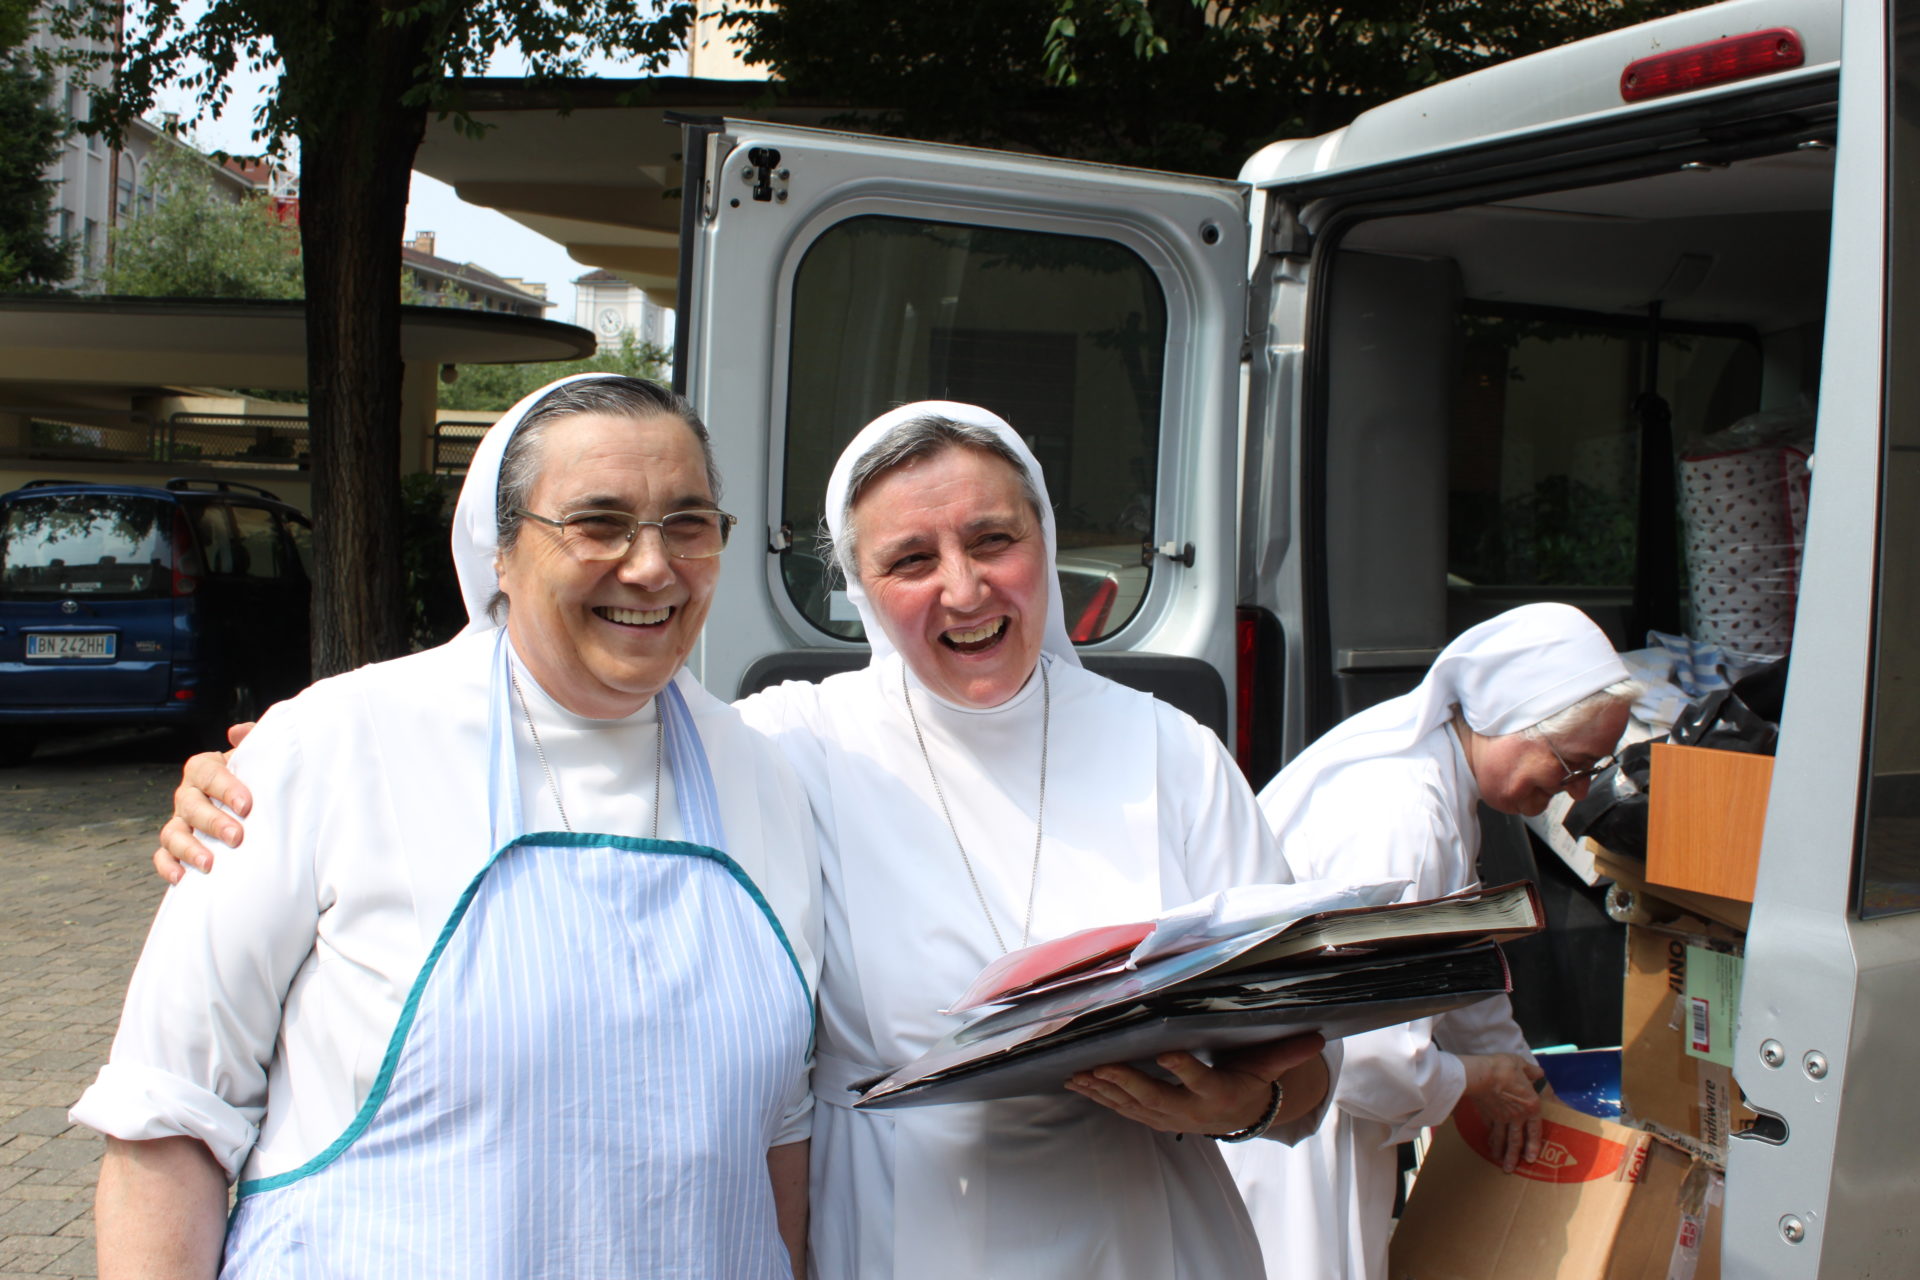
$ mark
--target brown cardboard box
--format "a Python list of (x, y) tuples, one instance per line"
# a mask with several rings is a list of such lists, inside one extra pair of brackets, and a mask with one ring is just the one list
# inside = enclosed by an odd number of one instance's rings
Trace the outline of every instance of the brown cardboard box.
[[(1471, 1105), (1458, 1109), (1455, 1122), (1439, 1130), (1391, 1244), (1390, 1280), (1666, 1280), (1671, 1261), (1691, 1262), (1693, 1280), (1717, 1280), (1717, 1221), (1707, 1216), (1710, 1175), (1693, 1173), (1693, 1161), (1641, 1131), (1575, 1112), (1549, 1099), (1545, 1104), (1545, 1153), (1538, 1163), (1507, 1176), (1485, 1153), (1485, 1131)], [(1701, 1213), (1686, 1215), (1686, 1192), (1696, 1191)]]
[(1640, 1179), (1617, 1232), (1605, 1280), (1715, 1280), (1720, 1275), (1722, 1175), (1676, 1148), (1657, 1141), (1649, 1148)]
[(1650, 884), (1751, 903), (1774, 761), (1768, 756), (1661, 743), (1652, 746), (1646, 879)]
[(1627, 1121), (1650, 1130), (1723, 1168), (1728, 1134), (1752, 1125), (1755, 1114), (1745, 1106), (1729, 1067), (1687, 1052), (1693, 1028), (1687, 998), (1689, 947), (1737, 956), (1742, 936), (1737, 931), (1681, 914), (1667, 927), (1628, 926), (1623, 1012), (1621, 1080), (1622, 1105)]

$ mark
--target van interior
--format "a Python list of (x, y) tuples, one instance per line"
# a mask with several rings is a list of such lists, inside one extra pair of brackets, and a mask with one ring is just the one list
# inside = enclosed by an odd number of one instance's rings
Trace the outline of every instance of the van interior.
[[(1725, 164), (1685, 164), (1647, 177), (1349, 222), (1322, 278), (1323, 391), (1319, 441), (1326, 662), (1316, 688), (1315, 731), (1413, 685), (1435, 649), (1480, 620), (1527, 601), (1560, 600), (1587, 610), (1623, 651), (1646, 646), (1648, 629), (1691, 635), (1741, 653), (1784, 654), (1791, 627), (1798, 537), (1804, 527), (1831, 218), (1833, 153), (1823, 140), (1804, 140), (1790, 150)], [(1593, 891), (1513, 821), (1485, 811), (1483, 873), (1489, 882), (1526, 874), (1541, 881), (1554, 929), (1514, 961), (1556, 971), (1516, 1007), (1533, 1043), (1612, 1044), (1619, 1034), (1619, 936)]]

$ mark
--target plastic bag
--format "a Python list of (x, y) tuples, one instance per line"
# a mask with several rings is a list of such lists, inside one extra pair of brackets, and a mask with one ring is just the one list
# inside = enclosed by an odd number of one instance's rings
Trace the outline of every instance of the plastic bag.
[[(1778, 719), (1788, 664), (1782, 660), (1744, 678), (1730, 688), (1716, 691), (1687, 707), (1671, 730), (1670, 740), (1677, 744), (1772, 755), (1778, 742)], [(1651, 740), (1622, 749), (1616, 765), (1593, 779), (1587, 796), (1574, 804), (1561, 822), (1574, 839), (1590, 838), (1612, 852), (1643, 859), (1646, 855), (1651, 757)]]
[(1740, 654), (1781, 655), (1789, 648), (1799, 585), (1799, 568), (1809, 493), (1813, 420), (1810, 413), (1755, 413), (1685, 449), (1678, 463), (1679, 496), (1684, 520), (1692, 636)]

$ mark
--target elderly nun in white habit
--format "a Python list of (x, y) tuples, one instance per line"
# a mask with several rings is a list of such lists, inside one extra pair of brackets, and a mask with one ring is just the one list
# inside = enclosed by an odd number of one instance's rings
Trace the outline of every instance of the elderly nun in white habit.
[(1002, 420), (970, 405), (931, 401), (898, 408), (865, 427), (840, 457), (824, 506), (835, 551), (874, 651), (868, 667), (812, 685), (787, 684), (737, 704), (748, 721), (782, 741), (806, 785), (820, 823), (828, 923), (816, 1061), (812, 1244), (816, 1276), (868, 1280), (1003, 1276), (1220, 1280), (1264, 1274), (1243, 1209), (1207, 1133), (1299, 1140), (1321, 1119), (1327, 1074), (1315, 1042), (1264, 1061), (1256, 1054), (1214, 1071), (1185, 1056), (1171, 1062), (1190, 1087), (1164, 1085), (1128, 1068), (1101, 1069), (1054, 1096), (876, 1112), (850, 1111), (850, 1083), (918, 1056), (953, 1025), (937, 1012), (1004, 951), (1092, 925), (1142, 919), (1233, 884), (1290, 879), (1239, 771), (1214, 736), (1172, 707), (1084, 670), (1063, 629), (1051, 508), (1037, 462)]
[[(1297, 877), (1354, 880), (1409, 879), (1411, 897), (1430, 898), (1477, 883), (1478, 802), (1508, 814), (1535, 815), (1562, 789), (1580, 797), (1621, 738), (1637, 688), (1604, 634), (1582, 611), (1544, 602), (1518, 608), (1469, 629), (1446, 647), (1415, 690), (1355, 715), (1302, 752), (1263, 791), (1259, 800)], [(1348, 1038), (1335, 1095), (1336, 1119), (1294, 1148), (1237, 1148), (1227, 1156), (1262, 1241), (1270, 1275), (1349, 1280), (1385, 1280), (1397, 1164), (1394, 1145), (1446, 1120), (1463, 1098), (1479, 1108), (1508, 1171), (1539, 1154), (1540, 1119), (1534, 1083), (1541, 1074), (1503, 996), (1433, 1018)]]
[[(682, 400), (650, 382), (597, 376), (559, 383), (522, 401), (482, 441), (460, 498), (454, 543), (471, 625), (448, 645), (323, 681), (269, 711), (232, 760), (254, 796), (247, 848), (168, 891), (133, 979), (111, 1058), (72, 1116), (109, 1136), (97, 1204), (101, 1275), (611, 1276), (782, 1277), (803, 1244), (809, 1060), (819, 927), (818, 876), (806, 799), (780, 756), (681, 667), (707, 614), (726, 532), (704, 430)], [(238, 1178), (239, 1203), (227, 1230), (227, 1182)]]
[[(819, 828), (826, 926), (813, 1083), (812, 1273), (823, 1280), (915, 1280), (1025, 1276), (1107, 1280), (1239, 1280), (1263, 1275), (1257, 1240), (1212, 1139), (1299, 1141), (1319, 1124), (1337, 1051), (1306, 1037), (1205, 1065), (1185, 1054), (1166, 1058), (1178, 1086), (1119, 1065), (1079, 1076), (1057, 1096), (856, 1113), (848, 1085), (917, 1057), (953, 1025), (939, 1013), (986, 964), (1017, 946), (1096, 925), (1143, 919), (1228, 886), (1292, 879), (1241, 775), (1216, 738), (1178, 710), (1084, 670), (1062, 625), (1053, 517), (1037, 462), (1008, 424), (975, 406), (926, 401), (889, 412), (857, 434), (834, 470), (826, 505), (830, 533), (874, 652), (868, 667), (815, 684), (787, 683), (736, 704), (747, 723), (774, 737), (801, 776)], [(205, 766), (188, 774), (219, 793), (227, 781)], [(187, 787), (182, 810), (209, 821)]]

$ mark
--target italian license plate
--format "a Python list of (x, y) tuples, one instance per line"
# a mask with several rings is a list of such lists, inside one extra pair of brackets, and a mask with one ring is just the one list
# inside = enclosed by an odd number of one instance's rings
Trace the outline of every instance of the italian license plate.
[(113, 659), (116, 655), (116, 636), (111, 633), (30, 633), (26, 634), (26, 658), (31, 659), (94, 658), (99, 659)]

